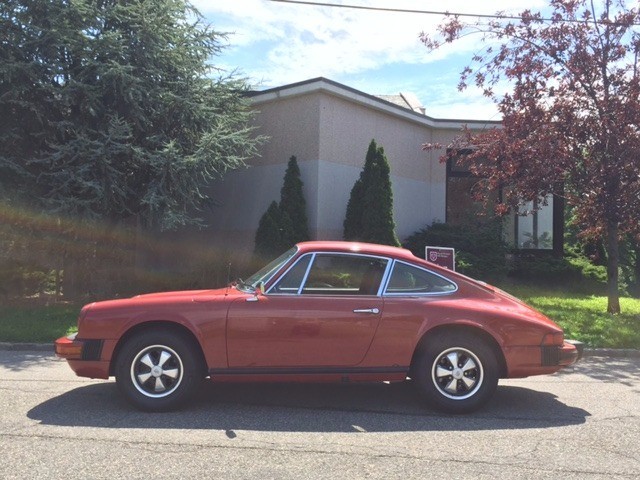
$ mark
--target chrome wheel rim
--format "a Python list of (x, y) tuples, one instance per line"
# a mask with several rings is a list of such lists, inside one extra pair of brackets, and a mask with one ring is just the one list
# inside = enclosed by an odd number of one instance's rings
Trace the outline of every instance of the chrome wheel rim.
[(138, 391), (147, 397), (152, 398), (160, 398), (165, 397), (171, 394), (178, 388), (182, 381), (184, 372), (182, 361), (179, 355), (172, 349), (163, 345), (153, 345), (143, 349), (137, 354), (132, 363), (130, 372), (132, 383)]
[(440, 394), (450, 399), (457, 400), (463, 400), (471, 397), (477, 392), (482, 384), (484, 376), (482, 364), (476, 355), (471, 351), (467, 349), (459, 347), (454, 347), (444, 351), (437, 356), (432, 367), (432, 380), (434, 385)]

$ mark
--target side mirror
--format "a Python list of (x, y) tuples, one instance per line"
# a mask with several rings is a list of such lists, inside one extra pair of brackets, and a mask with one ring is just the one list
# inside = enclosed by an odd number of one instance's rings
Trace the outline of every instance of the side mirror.
[(253, 292), (253, 296), (246, 298), (245, 302), (257, 302), (259, 301), (258, 296), (260, 295), (264, 295), (265, 289), (264, 282), (259, 282), (256, 286)]

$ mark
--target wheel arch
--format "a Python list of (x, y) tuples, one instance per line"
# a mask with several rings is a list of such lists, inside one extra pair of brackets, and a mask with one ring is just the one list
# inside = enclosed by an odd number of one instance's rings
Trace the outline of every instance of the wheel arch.
[(411, 360), (410, 374), (414, 367), (416, 360), (421, 352), (425, 347), (430, 339), (439, 334), (448, 333), (470, 334), (479, 338), (489, 346), (494, 353), (499, 369), (499, 378), (506, 378), (508, 371), (506, 360), (503, 352), (498, 342), (491, 334), (479, 327), (467, 324), (448, 324), (446, 325), (438, 325), (424, 332), (417, 344)]
[(132, 337), (146, 330), (153, 329), (161, 329), (170, 331), (187, 339), (193, 346), (204, 374), (207, 375), (207, 364), (202, 347), (195, 334), (190, 329), (185, 326), (175, 322), (163, 320), (155, 320), (153, 321), (146, 321), (135, 325), (130, 328), (121, 335), (115, 347), (110, 359), (109, 374), (111, 376), (115, 375), (115, 368), (117, 360), (123, 345)]

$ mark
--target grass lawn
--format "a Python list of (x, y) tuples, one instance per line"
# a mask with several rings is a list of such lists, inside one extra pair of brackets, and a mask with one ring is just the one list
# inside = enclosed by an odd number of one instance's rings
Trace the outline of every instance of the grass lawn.
[(51, 343), (57, 338), (75, 332), (77, 328), (77, 319), (81, 306), (72, 304), (55, 304), (50, 306), (35, 305), (31, 306), (26, 305), (20, 306), (0, 306), (0, 342), (47, 343)]
[(504, 285), (500, 287), (515, 296), (520, 298), (552, 319), (565, 330), (565, 337), (585, 342), (588, 347), (609, 348), (640, 348), (640, 299), (624, 298), (620, 300), (622, 313), (618, 315), (606, 314), (607, 296), (588, 295), (521, 285)]
[[(615, 348), (640, 348), (640, 299), (621, 298), (622, 314), (613, 316), (606, 313), (607, 298), (603, 296), (594, 296), (565, 292), (558, 290), (546, 290), (539, 287), (505, 284), (501, 288), (522, 299), (551, 318), (565, 329), (565, 337), (585, 342), (590, 347)], [(47, 343), (52, 342), (57, 338), (75, 331), (80, 305), (68, 304), (60, 304), (49, 306), (0, 306), (0, 342), (28, 342)]]

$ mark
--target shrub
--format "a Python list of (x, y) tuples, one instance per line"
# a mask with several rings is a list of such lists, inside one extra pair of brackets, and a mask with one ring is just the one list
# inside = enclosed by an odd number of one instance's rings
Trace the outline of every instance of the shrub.
[(424, 258), (426, 245), (456, 248), (456, 269), (464, 274), (481, 279), (490, 279), (494, 280), (503, 277), (507, 270), (505, 256), (507, 252), (507, 248), (502, 238), (500, 220), (495, 218), (494, 220), (482, 221), (460, 225), (454, 225), (436, 222), (429, 226), (416, 232), (405, 240), (404, 246), (410, 250), (417, 256)]
[(548, 284), (556, 282), (574, 284), (580, 281), (581, 277), (580, 266), (574, 265), (565, 258), (560, 258), (551, 256), (545, 253), (515, 253), (509, 265), (509, 277), (527, 282)]
[(300, 178), (300, 172), (295, 155), (289, 161), (281, 190), (281, 197), (279, 205), (274, 200), (260, 219), (255, 238), (255, 248), (254, 252), (257, 258), (272, 259), (297, 243), (309, 239), (308, 224), (306, 213), (306, 204), (302, 189), (303, 183)]
[(283, 212), (274, 200), (260, 220), (255, 239), (255, 252), (256, 256), (264, 258), (272, 258), (282, 253), (286, 250), (291, 247), (292, 228), (291, 221), (287, 213)]
[[(578, 254), (569, 248), (565, 257), (560, 258), (542, 254), (516, 254), (509, 268), (509, 277), (525, 283), (543, 285), (553, 287), (561, 287), (566, 290), (574, 292), (582, 292), (592, 294), (606, 294), (607, 276), (605, 267), (601, 265), (594, 265), (587, 257)], [(621, 282), (621, 291), (626, 291), (626, 284)]]

